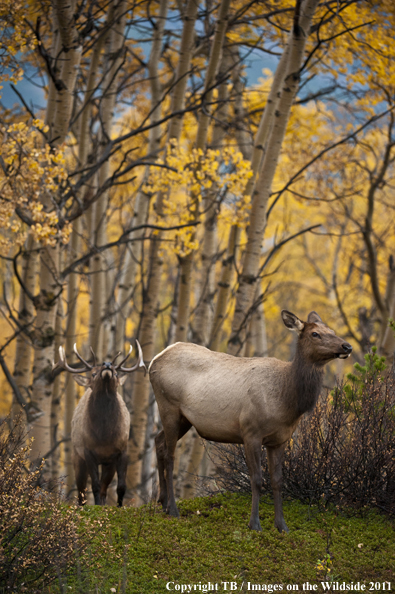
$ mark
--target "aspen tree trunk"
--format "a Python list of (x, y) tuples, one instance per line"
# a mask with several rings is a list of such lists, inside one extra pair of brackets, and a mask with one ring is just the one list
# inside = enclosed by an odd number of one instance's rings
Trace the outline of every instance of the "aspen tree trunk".
[[(61, 288), (58, 278), (59, 246), (45, 247), (40, 250), (40, 289), (36, 306), (36, 332), (35, 351), (33, 371), (33, 399), (44, 414), (32, 425), (31, 436), (34, 440), (31, 452), (31, 460), (35, 463), (51, 449), (51, 424), (52, 376), (52, 362), (54, 358), (54, 345), (57, 302), (60, 294)], [(58, 25), (62, 48), (61, 55), (61, 68), (59, 76), (61, 83), (61, 89), (56, 91), (55, 101), (51, 101), (46, 118), (50, 127), (50, 134), (53, 145), (61, 145), (65, 140), (72, 111), (73, 95), (78, 68), (81, 57), (81, 49), (79, 42), (78, 33), (74, 24), (74, 4), (57, 0), (54, 4), (54, 30)], [(52, 207), (48, 197), (43, 195), (43, 207)]]
[[(120, 280), (116, 304), (116, 311), (114, 345), (114, 353), (123, 350), (124, 346), (126, 321), (130, 314), (131, 306), (130, 302), (132, 291), (134, 287), (137, 268), (142, 256), (142, 243), (145, 231), (141, 230), (130, 234), (130, 239), (135, 240), (126, 249), (122, 275)], [(168, 0), (161, 0), (159, 7), (158, 15), (154, 30), (154, 34), (148, 67), (151, 97), (151, 116), (150, 121), (153, 125), (160, 119), (162, 108), (162, 91), (158, 69), (162, 49), (163, 35), (168, 9)], [(145, 223), (148, 217), (149, 205), (149, 198), (141, 188), (137, 194), (132, 221), (135, 228)], [(159, 126), (155, 126), (150, 130), (149, 139), (148, 154), (156, 158), (160, 148), (160, 135), (161, 131)], [(147, 181), (149, 174), (149, 166), (145, 171), (142, 188)]]
[(389, 260), (389, 270), (387, 278), (386, 292), (385, 295), (384, 302), (388, 312), (388, 316), (386, 316), (382, 322), (381, 338), (379, 344), (379, 353), (386, 357), (388, 364), (391, 365), (394, 359), (395, 345), (395, 339), (394, 328), (389, 326), (388, 322), (388, 318), (395, 319), (395, 265), (393, 256), (391, 256)]
[[(128, 485), (136, 494), (139, 487), (142, 500), (147, 498), (147, 485), (141, 485), (142, 473), (142, 460), (145, 444), (150, 387), (148, 377), (142, 378), (143, 374), (138, 373), (135, 378), (133, 392), (132, 431), (132, 437), (129, 444), (130, 465), (128, 473)], [(151, 360), (155, 353), (155, 342), (156, 320), (158, 314), (161, 279), (162, 261), (160, 253), (160, 245), (161, 235), (158, 233), (151, 238), (148, 278), (144, 292), (142, 317), (139, 338), (144, 351), (145, 360)], [(171, 103), (171, 109), (173, 113), (181, 111), (185, 104), (185, 93), (193, 48), (195, 39), (194, 31), (198, 5), (195, 0), (188, 0), (184, 15), (184, 23), (179, 54), (179, 61), (177, 67)], [(179, 140), (182, 124), (182, 116), (178, 115), (170, 121), (168, 140), (172, 139)], [(156, 213), (159, 218), (163, 216), (163, 203), (164, 195), (160, 192), (157, 196), (155, 206)]]
[[(21, 334), (17, 338), (14, 373), (18, 387), (22, 390), (22, 394), (31, 386), (32, 380), (32, 361), (33, 355), (32, 344), (26, 339)], [(34, 243), (32, 237), (29, 237), (27, 241), (27, 253), (25, 257), (26, 268), (24, 265), (23, 276), (24, 284), (30, 294), (35, 295), (37, 282), (37, 277), (39, 261), (39, 253), (34, 249)], [(57, 91), (51, 77), (49, 77), (48, 88), (49, 86), (45, 123), (51, 125), (56, 112)], [(19, 307), (19, 317), (23, 324), (28, 324), (34, 319), (34, 305), (21, 291)], [(52, 11), (52, 28), (51, 57), (58, 56), (61, 48), (61, 41), (58, 29), (58, 22), (55, 8)], [(15, 411), (15, 403), (12, 410)]]
[(235, 268), (234, 264), (240, 239), (240, 234), (241, 228), (237, 225), (232, 225), (230, 232), (226, 254), (222, 262), (222, 266), (220, 280), (218, 283), (218, 293), (209, 343), (210, 349), (216, 351), (220, 350), (220, 346), (222, 342), (222, 326), (226, 316), (226, 310), (229, 299), (230, 290)]
[[(73, 346), (77, 339), (76, 333), (77, 317), (77, 300), (79, 291), (78, 280), (78, 275), (74, 272), (69, 275), (67, 291), (67, 318), (65, 334), (65, 348), (68, 361), (72, 361), (71, 355)], [(71, 376), (67, 374), (65, 380), (65, 396), (64, 419), (64, 437), (67, 438), (71, 436), (71, 422), (76, 402), (75, 382)], [(71, 491), (74, 481), (74, 477), (72, 463), (72, 449), (70, 441), (66, 441), (64, 447), (64, 460), (66, 480), (66, 486), (67, 494)], [(81, 220), (77, 219), (74, 223), (68, 252), (69, 262), (74, 260), (78, 255), (79, 251)]]
[[(20, 287), (19, 305), (18, 312), (18, 320), (21, 326), (26, 328), (28, 333), (34, 318), (34, 305), (27, 293), (34, 295), (36, 291), (38, 259), (35, 249), (35, 243), (31, 234), (26, 241), (26, 251), (23, 257), (23, 261), (21, 277), (27, 292)], [(29, 388), (31, 380), (32, 364), (32, 347), (30, 339), (23, 333), (19, 333), (16, 339), (16, 346), (14, 368), (13, 376), (18, 387), (25, 399), (29, 400)], [(12, 408), (12, 416), (14, 417), (20, 413), (21, 408), (14, 398)]]
[[(53, 383), (53, 390), (51, 406), (51, 449), (52, 453), (50, 458), (51, 472), (51, 477), (52, 481), (58, 481), (60, 474), (60, 449), (57, 444), (60, 438), (61, 403), (61, 392), (63, 376), (58, 374)], [(55, 337), (54, 350), (56, 354), (60, 346), (63, 345), (63, 322), (64, 314), (62, 297), (58, 299), (57, 307), (55, 329)], [(63, 253), (59, 253), (59, 269), (62, 268)]]
[(247, 343), (245, 355), (247, 357), (263, 357), (267, 356), (267, 345), (266, 328), (263, 304), (261, 300), (257, 305), (256, 303), (260, 296), (260, 284), (258, 282), (254, 299), (256, 305), (252, 315), (248, 333)]
[[(217, 227), (218, 207), (216, 200), (218, 188), (214, 188), (210, 195), (204, 202), (203, 209), (205, 213), (204, 231), (200, 270), (200, 277), (198, 293), (199, 304), (196, 309), (193, 326), (193, 342), (207, 347), (213, 313), (212, 308), (213, 298), (215, 291), (215, 260), (217, 249)], [(213, 130), (212, 145), (214, 149), (221, 149), (226, 135), (226, 126), (221, 123), (226, 122), (229, 115), (229, 96), (228, 81), (226, 80), (219, 86), (218, 97), (219, 107), (216, 113), (216, 123)], [(223, 61), (220, 76), (224, 76), (230, 65), (230, 58), (228, 54)]]
[(259, 177), (259, 187), (254, 193), (251, 212), (247, 246), (239, 286), (237, 293), (235, 311), (233, 319), (231, 336), (228, 343), (228, 353), (242, 356), (245, 344), (247, 320), (254, 295), (260, 259), (263, 237), (266, 225), (266, 212), (272, 184), (279, 157), (292, 104), (298, 88), (299, 80), (299, 71), (302, 64), (307, 36), (309, 30), (312, 17), (318, 5), (318, 0), (307, 0), (302, 3), (301, 11), (303, 15), (300, 19), (296, 11), (290, 46), (287, 73), (282, 86), (281, 96), (275, 114), (275, 120), (272, 127)]
[[(124, 33), (126, 20), (125, 9), (125, 1), (111, 4), (114, 11), (114, 23), (105, 41), (105, 56), (103, 89), (103, 96), (100, 107), (101, 121), (101, 130), (99, 146), (99, 159), (105, 150), (111, 134), (116, 96), (116, 89), (118, 81), (117, 73), (123, 58), (121, 50), (124, 44)], [(90, 313), (90, 345), (95, 353), (98, 361), (102, 360), (107, 350), (103, 343), (103, 320), (107, 296), (106, 286), (107, 267), (106, 258), (100, 254), (96, 254), (92, 260), (92, 275)], [(106, 212), (109, 192), (104, 192), (95, 204), (93, 221), (94, 225), (93, 240), (94, 245), (99, 246), (105, 243), (107, 234), (106, 223)], [(110, 170), (110, 163), (108, 159), (100, 168), (98, 176), (98, 183), (100, 188), (105, 183), (109, 176)]]
[[(241, 228), (234, 224), (230, 229), (227, 248), (222, 264), (220, 279), (217, 285), (217, 299), (210, 334), (208, 345), (211, 350), (219, 351), (222, 340), (222, 328), (223, 322), (226, 316), (226, 311), (229, 300), (230, 289), (233, 281), (236, 255), (240, 239)], [(251, 160), (251, 143), (249, 135), (243, 126), (243, 122), (245, 118), (245, 111), (243, 101), (244, 85), (241, 80), (242, 68), (239, 64), (240, 60), (238, 51), (234, 49), (231, 52), (231, 57), (234, 64), (232, 71), (233, 88), (232, 93), (236, 122), (236, 138), (244, 159)], [(252, 190), (249, 183), (246, 189), (246, 193)], [(256, 170), (254, 174), (256, 177)]]
[[(199, 113), (199, 122), (195, 146), (197, 149), (206, 150), (206, 145), (211, 113), (210, 104), (212, 100), (215, 82), (222, 58), (222, 50), (228, 23), (228, 15), (230, 4), (230, 0), (222, 0), (220, 8), (214, 36), (213, 44), (211, 48), (209, 62), (206, 74), (203, 95), (204, 108)], [(177, 320), (176, 341), (186, 341), (188, 328), (192, 282), (193, 258), (195, 253), (191, 252), (181, 259), (180, 287), (178, 300), (179, 306)], [(195, 218), (197, 220), (199, 216), (199, 206), (197, 196), (191, 195), (191, 202), (194, 206)]]
[[(241, 80), (241, 66), (236, 65), (240, 62), (237, 49), (232, 51), (232, 55), (235, 66), (232, 70), (234, 105), (236, 121), (241, 123), (236, 126), (236, 136), (239, 148), (245, 160), (251, 160), (252, 176), (248, 182), (245, 191), (246, 195), (251, 195), (254, 190), (255, 183), (264, 152), (268, 136), (271, 129), (273, 116), (278, 103), (281, 86), (284, 81), (289, 53), (289, 42), (288, 42), (275, 73), (268, 99), (266, 103), (254, 141), (254, 145), (252, 150), (250, 138), (242, 123), (245, 118), (245, 111), (243, 103), (243, 96), (244, 86)], [(227, 251), (222, 264), (222, 269), (218, 286), (218, 293), (213, 322), (210, 335), (209, 346), (212, 350), (219, 350), (222, 339), (222, 325), (226, 315), (226, 309), (228, 304), (230, 289), (234, 273), (234, 264), (241, 231), (239, 227), (233, 226), (230, 230)]]

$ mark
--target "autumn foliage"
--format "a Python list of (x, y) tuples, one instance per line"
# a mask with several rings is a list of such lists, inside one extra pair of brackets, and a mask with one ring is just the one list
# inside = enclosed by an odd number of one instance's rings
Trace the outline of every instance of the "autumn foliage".
[(19, 420), (10, 432), (7, 421), (3, 421), (0, 426), (0, 591), (41, 592), (44, 587), (72, 569), (83, 552), (89, 539), (90, 529), (85, 525), (85, 534), (88, 538), (83, 543), (79, 536), (80, 519), (76, 508), (62, 505), (59, 495), (61, 484), (53, 485), (49, 492), (40, 481), (41, 469), (29, 470), (29, 446)]

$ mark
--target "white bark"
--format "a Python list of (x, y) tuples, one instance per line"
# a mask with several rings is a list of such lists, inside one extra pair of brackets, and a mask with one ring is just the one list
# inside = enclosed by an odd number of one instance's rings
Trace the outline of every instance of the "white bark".
[[(124, 33), (126, 20), (125, 9), (125, 1), (120, 1), (117, 5), (113, 4), (114, 14), (114, 22), (105, 41), (105, 56), (103, 90), (103, 95), (100, 106), (101, 126), (99, 159), (106, 149), (108, 139), (111, 138), (111, 134), (116, 96), (116, 91), (118, 80), (117, 73), (122, 60), (121, 50), (124, 44)], [(108, 265), (105, 257), (101, 254), (96, 254), (92, 260), (92, 265), (90, 313), (90, 343), (96, 355), (98, 360), (102, 360), (106, 353), (106, 349), (103, 340), (103, 318), (107, 301), (106, 280)], [(109, 193), (105, 191), (96, 203), (94, 210), (94, 222), (93, 239), (94, 245), (99, 246), (105, 243), (107, 235), (106, 222), (106, 213)], [(103, 186), (109, 176), (110, 170), (110, 163), (108, 159), (100, 168), (98, 176), (99, 187)]]
[[(122, 351), (124, 346), (125, 325), (130, 313), (131, 306), (130, 301), (134, 286), (137, 269), (142, 256), (142, 240), (146, 231), (142, 230), (130, 234), (130, 239), (135, 240), (128, 245), (125, 255), (116, 303), (115, 333), (114, 340), (114, 352)], [(160, 3), (148, 66), (151, 95), (151, 116), (150, 121), (153, 125), (160, 119), (162, 108), (162, 91), (158, 69), (162, 47), (162, 42), (168, 7), (168, 0), (162, 0)], [(149, 197), (140, 189), (136, 197), (132, 222), (135, 227), (142, 225), (147, 221), (149, 206)], [(155, 126), (150, 130), (149, 139), (148, 154), (156, 157), (160, 148), (160, 135), (161, 131), (159, 126)], [(143, 187), (147, 181), (150, 169), (147, 167), (142, 184)]]
[[(13, 375), (17, 386), (27, 401), (29, 395), (28, 390), (31, 383), (32, 361), (32, 357), (33, 353), (31, 341), (24, 333), (19, 333), (16, 339), (16, 345), (14, 369)], [(35, 295), (37, 282), (38, 255), (34, 248), (36, 247), (32, 236), (30, 234), (26, 243), (26, 252), (23, 258), (22, 270), (21, 277), (27, 292), (31, 295)], [(26, 327), (27, 331), (32, 330), (31, 324), (34, 319), (35, 310), (33, 302), (28, 296), (23, 288), (20, 287), (18, 314), (18, 320), (22, 327)], [(13, 417), (20, 413), (21, 409), (14, 397), (12, 409)]]
[[(211, 48), (209, 62), (207, 69), (203, 94), (203, 100), (204, 108), (199, 113), (199, 122), (195, 145), (197, 149), (205, 150), (211, 114), (210, 104), (212, 100), (215, 81), (220, 67), (223, 52), (222, 51), (223, 45), (228, 24), (228, 15), (230, 4), (230, 0), (222, 0), (216, 25), (213, 43)], [(178, 303), (178, 310), (176, 336), (176, 341), (186, 341), (187, 337), (190, 308), (191, 293), (192, 285), (192, 277), (194, 253), (192, 251), (181, 259), (181, 270)], [(191, 195), (191, 202), (194, 206), (195, 220), (199, 219), (199, 206), (197, 196)]]
[(232, 327), (232, 331), (228, 346), (228, 353), (242, 356), (245, 344), (247, 320), (254, 295), (261, 253), (262, 244), (266, 223), (266, 214), (268, 201), (270, 196), (272, 183), (279, 158), (281, 148), (293, 101), (299, 85), (299, 71), (302, 64), (306, 41), (312, 17), (318, 4), (318, 0), (306, 0), (302, 5), (302, 15), (298, 27), (294, 27), (290, 46), (286, 77), (282, 86), (281, 97), (274, 115), (275, 120), (272, 127), (259, 177), (259, 183), (253, 197), (248, 234), (248, 239), (241, 277), (236, 299), (236, 304)]

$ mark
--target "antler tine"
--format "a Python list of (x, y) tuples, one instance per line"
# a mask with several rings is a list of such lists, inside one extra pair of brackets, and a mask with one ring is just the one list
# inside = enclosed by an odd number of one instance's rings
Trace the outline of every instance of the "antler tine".
[(131, 344), (129, 350), (129, 351), (125, 358), (116, 366), (116, 370), (122, 370), (121, 368), (122, 366), (126, 361), (129, 357), (132, 352), (133, 348)]
[[(125, 373), (129, 373), (136, 370), (138, 367), (142, 367), (144, 370), (145, 375), (147, 371), (147, 370), (143, 360), (143, 353), (140, 345), (137, 339), (136, 338), (136, 342), (138, 353), (138, 360), (136, 364), (132, 367), (130, 368), (126, 368), (122, 366), (122, 364), (117, 367), (117, 370), (119, 370)], [(132, 350), (132, 346), (131, 345), (129, 352), (128, 357)], [(126, 358), (122, 363), (126, 362), (127, 356)]]
[(118, 352), (114, 358), (113, 359), (111, 364), (114, 365), (114, 364), (116, 360), (121, 354), (121, 352)]
[(81, 356), (78, 352), (77, 349), (76, 342), (73, 347), (73, 350), (76, 355), (81, 362), (85, 365), (87, 369), (85, 370), (90, 370), (94, 367), (93, 366), (86, 362)]
[[(53, 370), (58, 367), (60, 367), (69, 372), (72, 373), (78, 374), (83, 373), (93, 368), (89, 367), (86, 367), (82, 369), (78, 369), (71, 367), (67, 364), (65, 352), (63, 346), (59, 346), (59, 362), (55, 364), (53, 364)], [(85, 362), (79, 357), (84, 364)]]
[(97, 365), (97, 359), (92, 347), (93, 346), (90, 346), (90, 350), (93, 358), (93, 366), (96, 367)]

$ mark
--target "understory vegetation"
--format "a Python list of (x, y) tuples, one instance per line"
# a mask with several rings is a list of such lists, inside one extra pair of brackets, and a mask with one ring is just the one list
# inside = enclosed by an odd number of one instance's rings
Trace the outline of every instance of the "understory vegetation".
[[(87, 507), (82, 513), (102, 525), (84, 558), (87, 569), (61, 576), (48, 590), (51, 594), (70, 593), (120, 593), (157, 594), (167, 592), (166, 585), (169, 581), (179, 584), (219, 583), (223, 581), (237, 581), (239, 591), (247, 590), (247, 582), (263, 584), (298, 584), (301, 590), (304, 582), (319, 583), (321, 579), (351, 582), (384, 582), (393, 580), (395, 568), (395, 534), (393, 521), (375, 512), (369, 512), (363, 517), (330, 511), (321, 506), (308, 506), (295, 501), (285, 501), (284, 510), (290, 533), (280, 535), (273, 525), (274, 510), (271, 499), (265, 496), (261, 504), (262, 533), (258, 533), (247, 529), (251, 501), (249, 495), (229, 494), (180, 501), (180, 520), (165, 516), (157, 503), (137, 508)], [(331, 559), (322, 570), (319, 562), (327, 556)]]
[(29, 462), (30, 442), (26, 445), (26, 437), (19, 418), (10, 431), (6, 420), (0, 424), (0, 592), (40, 592), (61, 574), (69, 572), (85, 552), (87, 543), (92, 538), (94, 526), (86, 525), (83, 539), (78, 535), (80, 518), (75, 506), (66, 506), (60, 498), (61, 483), (54, 484), (42, 483), (42, 466), (29, 471)]

